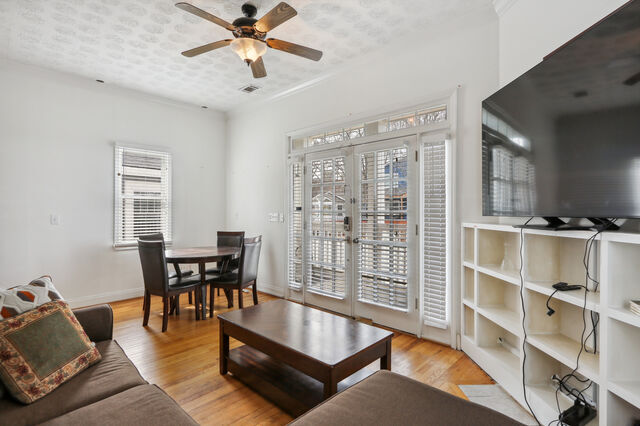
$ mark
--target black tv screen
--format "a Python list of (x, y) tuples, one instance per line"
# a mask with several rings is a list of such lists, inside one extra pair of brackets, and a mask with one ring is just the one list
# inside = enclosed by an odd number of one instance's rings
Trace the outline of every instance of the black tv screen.
[(483, 214), (497, 216), (534, 216), (620, 218), (640, 218), (640, 0), (635, 0), (627, 4), (559, 49), (539, 64), (482, 102)]

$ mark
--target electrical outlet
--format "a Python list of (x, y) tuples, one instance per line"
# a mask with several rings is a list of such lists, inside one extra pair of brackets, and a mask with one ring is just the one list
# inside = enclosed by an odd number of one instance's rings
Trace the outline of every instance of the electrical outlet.
[(50, 214), (50, 225), (54, 226), (58, 226), (61, 225), (61, 218), (59, 215), (55, 214)]

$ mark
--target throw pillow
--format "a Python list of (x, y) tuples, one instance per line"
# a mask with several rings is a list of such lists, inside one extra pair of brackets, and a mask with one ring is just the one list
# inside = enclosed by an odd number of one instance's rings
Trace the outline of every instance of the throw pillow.
[(13, 287), (9, 289), (0, 289), (0, 320), (6, 319), (35, 308), (43, 304), (53, 300), (61, 300), (62, 297), (53, 285), (51, 277), (46, 275), (29, 282), (30, 284)]
[(33, 402), (51, 392), (59, 386), (101, 359), (100, 353), (87, 336), (66, 302), (62, 301), (53, 301), (44, 304), (37, 308), (0, 322), (0, 378), (9, 393), (19, 401), (28, 404)]

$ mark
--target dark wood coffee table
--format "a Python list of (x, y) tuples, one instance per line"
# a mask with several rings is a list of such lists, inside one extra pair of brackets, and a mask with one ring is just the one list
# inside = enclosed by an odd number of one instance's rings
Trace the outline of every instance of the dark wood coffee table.
[[(391, 370), (391, 341), (394, 333), (349, 319), (284, 300), (278, 300), (218, 315), (220, 326), (220, 375), (229, 372), (266, 398), (271, 400), (293, 416), (297, 417), (327, 398), (367, 377), (376, 371), (362, 369), (379, 358), (381, 369)], [(229, 336), (246, 344), (229, 351)]]

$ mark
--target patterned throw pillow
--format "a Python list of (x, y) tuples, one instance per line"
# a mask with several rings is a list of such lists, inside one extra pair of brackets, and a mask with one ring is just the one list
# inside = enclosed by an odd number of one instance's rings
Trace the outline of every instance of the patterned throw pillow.
[(60, 300), (46, 303), (37, 308), (0, 322), (0, 378), (9, 393), (19, 401), (28, 404), (48, 394), (62, 384), (101, 359), (100, 353), (87, 336), (66, 302)]
[(35, 308), (43, 304), (53, 300), (61, 300), (62, 297), (53, 285), (51, 277), (46, 275), (32, 281), (28, 284), (14, 287), (6, 290), (0, 288), (0, 320), (6, 319)]

